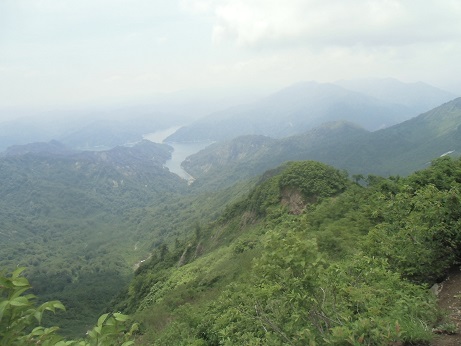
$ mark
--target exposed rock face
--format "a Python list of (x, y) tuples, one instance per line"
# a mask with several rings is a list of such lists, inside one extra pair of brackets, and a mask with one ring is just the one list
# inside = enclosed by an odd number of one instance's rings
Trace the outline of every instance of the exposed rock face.
[(282, 190), (282, 198), (281, 203), (288, 208), (289, 212), (295, 215), (298, 215), (302, 213), (305, 208), (307, 204), (302, 194), (299, 190), (293, 189), (287, 189), (289, 188)]

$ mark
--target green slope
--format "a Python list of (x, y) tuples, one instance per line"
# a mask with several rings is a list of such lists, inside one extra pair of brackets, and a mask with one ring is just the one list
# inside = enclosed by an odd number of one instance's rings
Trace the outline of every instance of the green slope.
[(163, 244), (173, 244), (176, 239), (183, 239), (194, 225), (217, 216), (227, 202), (236, 198), (248, 188), (245, 182), (235, 188), (202, 194), (191, 193), (186, 182), (163, 167), (171, 152), (170, 146), (143, 141), (132, 147), (117, 147), (108, 151), (90, 152), (77, 152), (69, 150), (56, 142), (32, 144), (12, 147), (0, 156), (0, 264), (2, 269), (12, 270), (18, 266), (25, 266), (35, 293), (43, 300), (61, 299), (68, 311), (57, 315), (54, 321), (62, 327), (62, 332), (68, 335), (80, 336), (95, 323), (95, 319), (106, 309), (109, 302), (129, 281), (136, 266), (150, 256), (151, 252)]
[(346, 170), (353, 174), (406, 175), (416, 170), (424, 168), (434, 159), (449, 152), (456, 156), (461, 150), (461, 137), (459, 127), (461, 123), (461, 97), (410, 120), (380, 131), (368, 132), (350, 123), (336, 122), (324, 125), (301, 135), (278, 140), (259, 137), (241, 137), (225, 143), (218, 143), (190, 157), (183, 164), (184, 168), (197, 178), (196, 182), (197, 186), (217, 186), (231, 184), (239, 179), (251, 177), (261, 173), (270, 168), (289, 160), (318, 160)]
[(461, 161), (448, 158), (438, 160), (431, 168), (403, 179), (374, 178), (364, 187), (348, 181), (342, 172), (320, 163), (311, 161), (289, 163), (265, 174), (245, 198), (229, 206), (218, 220), (198, 228), (184, 241), (155, 251), (151, 259), (139, 268), (127, 291), (116, 299), (116, 306), (134, 315), (142, 324), (143, 332), (137, 343), (141, 345), (193, 345), (250, 344), (261, 345), (354, 344), (385, 345), (395, 343), (424, 344), (432, 340), (432, 327), (442, 330), (451, 328), (436, 309), (433, 297), (425, 284), (440, 280), (460, 258), (461, 236), (459, 232), (460, 215)]
[(61, 299), (68, 307), (68, 312), (58, 317), (62, 320), (69, 320), (63, 331), (69, 333), (82, 333), (102, 311), (110, 299), (131, 276), (133, 263), (148, 253), (150, 244), (161, 239), (159, 230), (152, 230), (153, 226), (141, 225), (135, 220), (141, 214), (146, 214), (145, 208), (184, 190), (186, 184), (161, 166), (170, 156), (170, 147), (147, 142), (142, 142), (131, 148), (119, 147), (103, 152), (54, 152), (55, 144), (17, 147), (7, 151), (4, 157), (0, 159), (0, 250), (1, 266), (5, 269), (26, 266), (34, 291), (44, 299)]

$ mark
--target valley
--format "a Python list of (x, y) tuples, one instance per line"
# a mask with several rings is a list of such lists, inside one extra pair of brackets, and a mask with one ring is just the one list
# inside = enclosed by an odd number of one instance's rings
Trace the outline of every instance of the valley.
[[(185, 133), (184, 127), (163, 125), (148, 134), (131, 125), (130, 135), (121, 133), (127, 122), (114, 123), (106, 137), (91, 138), (100, 125), (75, 132), (66, 143), (55, 140), (9, 146), (0, 155), (0, 254), (2, 270), (9, 273), (22, 266), (39, 303), (60, 300), (68, 310), (47, 315), (46, 326), (59, 325), (61, 336), (79, 339), (98, 322), (98, 316), (115, 311), (132, 316), (141, 329), (132, 339), (138, 345), (290, 344), (295, 345), (352, 342), (378, 345), (399, 342), (431, 342), (433, 327), (446, 332), (457, 327), (438, 309), (426, 286), (443, 280), (459, 259), (459, 197), (461, 98), (455, 98), (423, 113), (383, 129), (365, 129), (348, 118), (335, 120), (329, 115), (306, 127), (295, 125), (296, 132), (278, 136), (261, 135), (270, 127), (284, 129), (267, 117), (262, 128), (234, 137), (211, 130), (217, 138), (199, 135), (191, 141), (168, 142)], [(292, 88), (276, 94), (293, 102)], [(235, 122), (248, 111), (236, 107)], [(123, 145), (128, 137), (141, 138), (129, 146)], [(321, 89), (325, 87), (310, 83), (308, 88)], [(307, 93), (304, 84), (295, 93)], [(308, 112), (304, 105), (293, 112)], [(108, 149), (96, 150), (101, 145), (112, 146)], [(285, 122), (285, 114), (274, 116)]]
[(461, 2), (452, 0), (403, 1), (229, 0), (82, 0), (0, 0), (0, 346), (461, 346), (461, 56)]

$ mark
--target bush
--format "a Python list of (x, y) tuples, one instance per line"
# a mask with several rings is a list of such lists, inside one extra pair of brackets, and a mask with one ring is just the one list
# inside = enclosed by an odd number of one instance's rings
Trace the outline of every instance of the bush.
[(88, 332), (85, 340), (64, 340), (57, 332), (59, 328), (55, 326), (51, 327), (42, 326), (42, 318), (45, 311), (55, 312), (59, 310), (65, 310), (63, 304), (58, 301), (50, 301), (37, 306), (35, 304), (36, 297), (31, 294), (25, 294), (31, 287), (28, 280), (24, 277), (20, 276), (25, 268), (18, 268), (9, 276), (0, 276), (0, 339), (3, 345), (56, 345), (60, 346), (69, 345), (84, 346), (103, 345), (121, 345), (126, 346), (134, 344), (133, 334), (137, 329), (137, 324), (133, 324), (128, 332), (124, 333), (124, 324), (130, 317), (119, 313), (104, 314), (99, 318), (96, 326)]

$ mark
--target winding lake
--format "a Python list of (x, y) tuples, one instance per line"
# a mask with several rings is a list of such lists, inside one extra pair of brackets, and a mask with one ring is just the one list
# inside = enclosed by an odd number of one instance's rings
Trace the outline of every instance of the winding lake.
[(191, 181), (193, 180), (193, 177), (188, 174), (181, 166), (181, 163), (189, 156), (198, 152), (206, 147), (212, 143), (210, 140), (205, 142), (178, 143), (166, 143), (174, 148), (174, 150), (172, 154), (172, 158), (165, 163), (165, 167), (167, 167), (171, 172), (176, 174), (182, 178)]
[[(193, 177), (188, 174), (183, 168), (182, 170), (181, 164), (187, 157), (196, 153), (213, 143), (212, 141), (204, 141), (200, 142), (178, 143), (174, 142), (166, 143), (174, 148), (174, 150), (172, 154), (172, 158), (165, 163), (165, 167), (182, 178), (189, 181), (193, 181)], [(175, 132), (179, 127), (173, 127), (168, 129), (144, 135), (143, 138), (157, 143), (162, 143), (164, 139)]]

